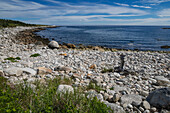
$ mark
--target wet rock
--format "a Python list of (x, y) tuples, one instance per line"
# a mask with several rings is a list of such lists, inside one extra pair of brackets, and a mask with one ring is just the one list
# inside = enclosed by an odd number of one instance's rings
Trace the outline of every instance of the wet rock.
[(161, 108), (170, 109), (170, 88), (159, 88), (161, 89), (157, 89), (150, 93), (146, 99), (150, 104), (152, 106), (156, 107), (157, 108)]
[(51, 41), (48, 45), (49, 48), (54, 49), (58, 49), (59, 47), (59, 46), (58, 42), (54, 41)]
[(132, 94), (126, 94), (128, 95), (123, 95), (120, 100), (122, 105), (125, 107), (129, 104), (133, 104), (131, 103), (134, 102), (139, 105), (140, 105), (142, 101), (142, 97), (140, 95)]
[(70, 93), (74, 93), (74, 90), (72, 86), (68, 85), (59, 85), (57, 89), (57, 93), (68, 93), (66, 92)]

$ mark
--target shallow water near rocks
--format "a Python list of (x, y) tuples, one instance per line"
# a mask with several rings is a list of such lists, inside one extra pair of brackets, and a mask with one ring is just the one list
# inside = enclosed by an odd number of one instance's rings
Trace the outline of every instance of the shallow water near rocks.
[(133, 50), (136, 49), (141, 50), (166, 51), (170, 51), (170, 47), (169, 49), (161, 49), (161, 46), (168, 45), (170, 45), (170, 29), (161, 29), (165, 27), (166, 26), (65, 26), (61, 27), (53, 28), (48, 28), (45, 30), (38, 32), (39, 35), (49, 39), (52, 40), (53, 38), (60, 43), (69, 43), (78, 44), (103, 46), (105, 47), (121, 49), (129, 49)]

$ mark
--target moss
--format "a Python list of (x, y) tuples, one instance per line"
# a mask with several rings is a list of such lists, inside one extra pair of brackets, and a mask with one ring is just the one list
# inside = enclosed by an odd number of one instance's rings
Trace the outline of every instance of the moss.
[(42, 56), (40, 54), (36, 53), (34, 54), (33, 54), (29, 57), (35, 57)]
[(6, 58), (3, 60), (8, 60), (12, 62), (19, 62), (17, 61), (22, 59), (20, 57), (12, 58), (14, 57), (8, 57), (10, 58)]

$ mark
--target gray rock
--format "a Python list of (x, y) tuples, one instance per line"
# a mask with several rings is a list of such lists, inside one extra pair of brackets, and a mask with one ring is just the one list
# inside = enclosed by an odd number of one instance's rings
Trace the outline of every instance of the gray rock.
[(112, 109), (115, 113), (126, 113), (122, 107), (118, 105), (113, 103), (109, 103), (108, 101), (103, 101), (106, 105)]
[(96, 96), (98, 100), (103, 101), (103, 97), (102, 94), (96, 94), (98, 95), (94, 95)]
[(48, 47), (52, 49), (59, 48), (59, 46), (58, 42), (54, 41), (51, 41), (48, 45)]
[(147, 101), (143, 101), (142, 104), (143, 108), (147, 109), (146, 110), (150, 109), (150, 105)]
[(140, 94), (145, 97), (148, 96), (149, 92), (147, 91), (142, 91), (144, 90), (140, 91)]
[(74, 93), (74, 90), (72, 86), (68, 85), (59, 85), (57, 91), (59, 93), (68, 93), (66, 92), (70, 93)]
[(157, 89), (150, 93), (146, 99), (150, 104), (152, 106), (159, 108), (163, 108), (170, 109), (170, 88), (159, 88), (161, 89)]
[(14, 67), (9, 67), (11, 68), (4, 69), (4, 72), (6, 76), (20, 76), (23, 72), (22, 68)]
[(116, 92), (113, 90), (108, 89), (107, 92), (109, 95), (114, 95)]
[(150, 113), (150, 111), (148, 110), (146, 110), (142, 113)]
[(114, 91), (118, 93), (121, 92), (125, 91), (127, 93), (131, 92), (130, 91), (130, 89), (126, 87), (122, 87), (117, 85), (115, 86), (114, 87)]
[(120, 100), (121, 101), (121, 105), (124, 105), (122, 106), (127, 107), (128, 104), (132, 104), (132, 102), (134, 102), (139, 105), (140, 105), (142, 101), (142, 97), (140, 95), (132, 94), (126, 94), (128, 95), (123, 95)]
[(170, 81), (166, 78), (163, 76), (156, 76), (155, 79), (156, 79), (158, 84), (160, 85), (167, 86), (169, 83), (170, 85)]
[(23, 68), (20, 70), (24, 71), (22, 72), (30, 75), (36, 75), (37, 73), (38, 72), (33, 69), (29, 68)]

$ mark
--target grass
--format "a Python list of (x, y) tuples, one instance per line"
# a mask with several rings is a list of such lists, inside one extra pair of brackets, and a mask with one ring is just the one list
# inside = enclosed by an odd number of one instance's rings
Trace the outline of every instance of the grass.
[(36, 53), (34, 54), (33, 54), (29, 57), (35, 57), (42, 56), (40, 54)]
[(10, 58), (6, 58), (3, 60), (8, 60), (12, 62), (19, 62), (17, 61), (22, 59), (20, 57), (12, 58), (14, 57), (8, 57)]
[(106, 105), (95, 98), (89, 99), (85, 96), (83, 95), (84, 93), (78, 88), (74, 90), (74, 93), (70, 93), (62, 94), (56, 92), (59, 84), (69, 84), (73, 82), (71, 80), (66, 78), (62, 79), (59, 77), (55, 79), (51, 80), (48, 80), (46, 86), (45, 84), (41, 84), (38, 81), (33, 84), (37, 87), (34, 89), (30, 88), (28, 84), (26, 82), (22, 84), (19, 84), (14, 86), (9, 84), (5, 78), (1, 77), (0, 78), (0, 111), (1, 113), (8, 112), (27, 112), (25, 113), (31, 112), (36, 113), (40, 112), (49, 113), (83, 113), (81, 112), (90, 113), (106, 113), (112, 110), (106, 106)]
[(114, 69), (108, 69), (104, 68), (101, 72), (101, 73), (114, 72)]

